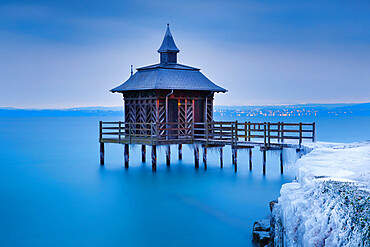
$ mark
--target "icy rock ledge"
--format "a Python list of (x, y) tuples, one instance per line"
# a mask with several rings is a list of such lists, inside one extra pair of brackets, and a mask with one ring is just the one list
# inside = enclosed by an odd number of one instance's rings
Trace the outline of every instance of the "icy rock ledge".
[(315, 144), (314, 150), (297, 161), (298, 176), (296, 181), (283, 185), (280, 192), (281, 195), (274, 207), (272, 216), (274, 220), (274, 246), (370, 246), (370, 143), (341, 144)]
[(260, 220), (255, 222), (253, 226), (253, 243), (258, 246), (266, 246), (270, 243), (273, 242), (271, 240), (270, 229), (271, 231), (270, 219), (268, 218), (269, 219)]

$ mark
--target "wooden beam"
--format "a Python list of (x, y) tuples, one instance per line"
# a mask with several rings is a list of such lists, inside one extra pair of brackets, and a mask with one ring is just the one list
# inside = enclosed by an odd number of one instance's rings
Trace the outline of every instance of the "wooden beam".
[(237, 148), (235, 148), (233, 149), (234, 155), (234, 171), (237, 172)]
[(234, 166), (235, 162), (234, 164), (235, 160), (234, 154), (235, 155), (234, 151), (235, 147), (233, 146), (231, 146), (232, 159), (232, 163)]
[(252, 171), (252, 149), (253, 148), (249, 149), (249, 170)]
[(178, 147), (178, 159), (181, 160), (182, 160), (182, 144), (179, 144)]
[(146, 161), (146, 146), (144, 145), (143, 144), (141, 149), (142, 157), (142, 162), (145, 163)]
[(195, 164), (195, 168), (198, 169), (199, 167), (199, 147), (195, 146), (197, 147), (194, 147), (194, 154)]
[(171, 158), (171, 152), (170, 145), (167, 145), (166, 148), (166, 163), (168, 167), (170, 166)]
[(124, 165), (126, 169), (129, 167), (129, 144), (124, 144)]
[(152, 145), (151, 158), (152, 156), (152, 171), (154, 171), (155, 172), (157, 168), (157, 158), (156, 145)]
[(205, 145), (203, 148), (203, 158), (204, 168), (206, 171), (207, 167), (207, 148)]
[(263, 152), (263, 175), (267, 174), (266, 173), (266, 150), (261, 151)]
[(104, 163), (104, 143), (102, 142), (100, 142), (100, 165), (102, 165), (103, 167)]
[(280, 169), (282, 175), (283, 173), (283, 150), (281, 150), (280, 153)]
[(220, 147), (219, 151), (220, 153), (220, 167), (222, 170), (223, 166), (223, 147)]

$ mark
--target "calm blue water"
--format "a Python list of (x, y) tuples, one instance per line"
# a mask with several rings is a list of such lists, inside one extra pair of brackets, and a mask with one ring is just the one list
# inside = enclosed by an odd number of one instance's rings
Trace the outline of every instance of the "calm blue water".
[[(0, 118), (0, 155), (1, 161), (0, 184), (0, 246), (212, 246), (250, 246), (252, 225), (255, 220), (263, 218), (269, 214), (268, 202), (278, 197), (281, 185), (292, 180), (295, 174), (289, 171), (280, 176), (277, 154), (268, 152), (267, 175), (263, 178), (260, 152), (255, 148), (253, 155), (253, 172), (248, 171), (247, 153), (238, 152), (238, 173), (234, 174), (231, 162), (230, 149), (224, 148), (224, 170), (219, 169), (218, 156), (216, 152), (209, 152), (208, 171), (194, 169), (192, 150), (184, 146), (183, 161), (177, 161), (176, 147), (172, 147), (172, 166), (168, 169), (165, 164), (164, 150), (158, 150), (159, 162), (157, 173), (151, 173), (151, 163), (143, 164), (140, 160), (140, 146), (130, 150), (130, 170), (123, 169), (123, 149), (121, 145), (111, 144), (106, 147), (106, 167), (99, 166), (98, 120), (118, 120), (118, 118), (86, 117), (30, 118)], [(348, 142), (370, 139), (369, 123), (370, 117), (352, 117), (350, 118), (317, 118), (319, 140)], [(276, 118), (254, 118), (250, 121), (283, 121)], [(284, 118), (284, 122), (297, 120)], [(148, 149), (147, 161), (150, 154)]]

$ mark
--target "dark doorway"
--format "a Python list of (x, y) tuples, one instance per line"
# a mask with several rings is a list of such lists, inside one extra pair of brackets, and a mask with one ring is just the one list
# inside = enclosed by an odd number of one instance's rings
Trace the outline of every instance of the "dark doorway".
[[(194, 122), (197, 123), (204, 122), (204, 109), (205, 101), (203, 100), (194, 100)], [(205, 126), (202, 124), (194, 124), (194, 133), (196, 137), (202, 137), (204, 134), (204, 130)]]
[(168, 131), (168, 139), (175, 139), (178, 132), (178, 124), (176, 124), (178, 121), (178, 100), (176, 99), (169, 99), (168, 102), (168, 118), (167, 122), (172, 123), (170, 124), (166, 127), (171, 129), (169, 130)]

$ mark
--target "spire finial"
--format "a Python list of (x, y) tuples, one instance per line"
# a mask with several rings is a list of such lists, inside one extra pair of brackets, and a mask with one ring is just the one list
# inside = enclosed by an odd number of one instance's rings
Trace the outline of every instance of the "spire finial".
[(169, 23), (167, 23), (167, 27), (169, 27)]
[(133, 75), (133, 65), (131, 65), (131, 75)]

